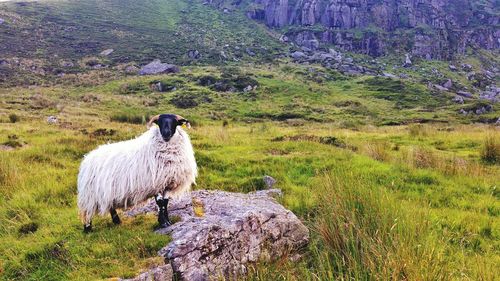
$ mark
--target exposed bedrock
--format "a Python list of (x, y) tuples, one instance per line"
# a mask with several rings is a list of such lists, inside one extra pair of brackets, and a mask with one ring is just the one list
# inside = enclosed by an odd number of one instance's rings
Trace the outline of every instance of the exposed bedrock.
[[(273, 197), (282, 194), (279, 190), (271, 189), (245, 194), (202, 190), (193, 192), (188, 196), (173, 201), (169, 207), (170, 216), (179, 216), (181, 220), (171, 226), (157, 231), (163, 234), (168, 234), (172, 236), (172, 242), (159, 251), (159, 255), (164, 256), (166, 263), (172, 267), (174, 274), (184, 280), (218, 280), (222, 277), (231, 280), (246, 273), (249, 265), (255, 262), (265, 260), (274, 260), (286, 257), (294, 259), (300, 257), (300, 250), (307, 245), (309, 238), (309, 231), (295, 215), (277, 202)], [(126, 215), (133, 216), (144, 213), (156, 212), (156, 204), (153, 200), (145, 205), (128, 211)], [(141, 276), (153, 276), (146, 273)], [(157, 280), (155, 279), (137, 279), (141, 280)]]
[[(253, 4), (247, 8), (247, 16), (263, 22), (270, 27), (277, 28), (293, 26), (286, 34), (300, 45), (304, 43), (308, 44), (310, 40), (318, 40), (323, 43), (334, 44), (348, 51), (357, 51), (376, 56), (385, 54), (395, 48), (410, 52), (415, 56), (431, 59), (446, 59), (457, 53), (465, 53), (467, 47), (478, 47), (486, 49), (500, 49), (500, 37), (498, 9), (494, 1), (446, 0), (275, 0), (252, 0)], [(305, 37), (310, 39), (304, 41)]]

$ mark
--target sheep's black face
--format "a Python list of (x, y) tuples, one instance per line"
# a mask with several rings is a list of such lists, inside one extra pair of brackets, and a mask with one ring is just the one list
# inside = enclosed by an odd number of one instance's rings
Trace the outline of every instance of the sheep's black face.
[(159, 118), (157, 122), (156, 122), (159, 127), (162, 138), (167, 142), (170, 140), (175, 133), (176, 132), (176, 128), (179, 124), (178, 119), (177, 121), (176, 115), (170, 114), (161, 114)]

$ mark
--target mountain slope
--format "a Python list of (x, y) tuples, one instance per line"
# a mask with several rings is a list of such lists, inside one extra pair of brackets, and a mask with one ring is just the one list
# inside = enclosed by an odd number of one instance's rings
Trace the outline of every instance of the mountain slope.
[[(5, 80), (13, 76), (8, 74), (8, 67), (33, 72), (34, 69), (43, 74), (57, 74), (61, 72), (77, 71), (88, 66), (103, 65), (114, 65), (122, 63), (133, 63), (142, 64), (158, 58), (164, 61), (177, 64), (196, 63), (219, 63), (224, 61), (268, 59), (280, 46), (265, 28), (236, 11), (227, 13), (208, 7), (197, 1), (177, 0), (148, 0), (144, 1), (118, 0), (98, 1), (94, 0), (76, 1), (9, 2), (0, 4), (0, 18), (4, 21), (0, 26), (0, 75)], [(110, 55), (97, 62), (79, 61), (86, 57), (98, 56), (105, 49), (114, 49)], [(199, 55), (188, 57), (189, 50), (198, 51)]]

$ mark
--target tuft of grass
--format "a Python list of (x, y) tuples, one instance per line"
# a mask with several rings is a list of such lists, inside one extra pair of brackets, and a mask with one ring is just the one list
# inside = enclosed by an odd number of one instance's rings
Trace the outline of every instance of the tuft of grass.
[(13, 113), (11, 114), (9, 114), (9, 120), (11, 123), (15, 123), (19, 121), (20, 119), (21, 118), (17, 115)]
[(488, 135), (485, 139), (483, 145), (481, 149), (481, 160), (486, 163), (491, 164), (500, 164), (500, 143), (499, 139), (492, 135)]
[(429, 149), (424, 148), (416, 146), (418, 147), (414, 147), (410, 150), (411, 156), (411, 163), (414, 167), (419, 168), (433, 168), (437, 167), (440, 160), (439, 159), (430, 149)]
[(36, 232), (39, 227), (40, 226), (36, 223), (34, 222), (30, 222), (25, 224), (24, 224), (19, 228), (18, 232), (21, 234), (27, 234)]
[(408, 126), (408, 128), (410, 136), (415, 137), (424, 137), (428, 135), (428, 131), (426, 127), (423, 126), (425, 125), (419, 124), (412, 124)]
[(149, 116), (139, 114), (119, 113), (121, 114), (116, 114), (111, 116), (110, 119), (112, 121), (124, 123), (137, 124), (144, 124), (149, 120)]
[(378, 161), (387, 161), (390, 159), (390, 155), (388, 151), (387, 143), (383, 142), (370, 142), (366, 144), (365, 143), (364, 149), (365, 153), (372, 158)]
[(25, 145), (25, 142), (20, 139), (18, 135), (12, 134), (13, 135), (8, 135), (8, 140), (2, 143), (5, 146), (13, 148), (17, 148), (21, 147)]

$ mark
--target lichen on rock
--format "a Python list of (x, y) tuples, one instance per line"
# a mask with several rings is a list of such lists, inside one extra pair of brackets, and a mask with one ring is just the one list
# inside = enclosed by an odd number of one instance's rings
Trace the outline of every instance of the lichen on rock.
[[(246, 194), (203, 190), (193, 192), (188, 196), (172, 201), (169, 211), (172, 216), (179, 216), (182, 220), (169, 227), (157, 230), (158, 233), (172, 235), (172, 242), (158, 252), (165, 257), (166, 262), (172, 266), (174, 273), (183, 280), (215, 280), (221, 277), (233, 279), (246, 273), (249, 265), (255, 262), (265, 260), (275, 260), (281, 257), (298, 253), (309, 242), (309, 231), (295, 215), (277, 202), (272, 196), (281, 195), (281, 191), (274, 189), (269, 189)], [(156, 212), (156, 207), (154, 201), (150, 201), (145, 205), (126, 212), (129, 216), (150, 212)], [(192, 205), (203, 206), (203, 216), (196, 214)]]

